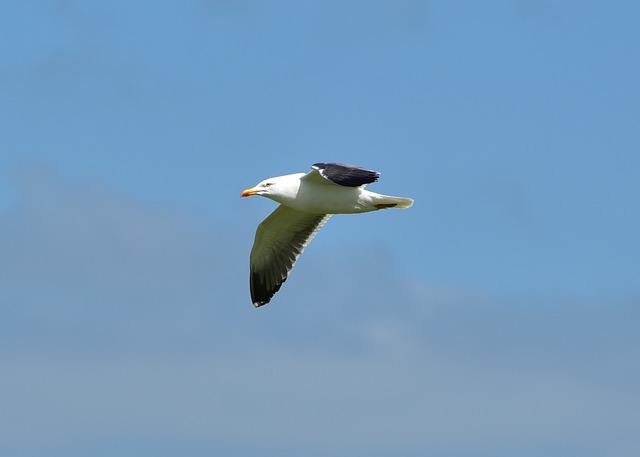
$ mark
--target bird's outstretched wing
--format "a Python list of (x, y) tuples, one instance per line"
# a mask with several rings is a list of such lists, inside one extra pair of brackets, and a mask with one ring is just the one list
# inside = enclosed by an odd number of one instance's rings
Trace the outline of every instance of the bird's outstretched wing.
[(336, 163), (317, 163), (312, 166), (312, 171), (306, 175), (303, 179), (312, 178), (317, 174), (326, 180), (342, 186), (351, 187), (357, 187), (372, 183), (378, 180), (380, 173), (351, 165)]
[(250, 256), (250, 288), (253, 305), (258, 307), (268, 303), (286, 280), (288, 275), (300, 255), (308, 244), (315, 236), (320, 229), (332, 215), (303, 212), (281, 205), (264, 220), (258, 226)]

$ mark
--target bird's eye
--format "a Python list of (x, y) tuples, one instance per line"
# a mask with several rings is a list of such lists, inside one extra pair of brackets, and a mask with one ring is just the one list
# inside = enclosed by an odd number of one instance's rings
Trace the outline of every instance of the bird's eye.
[(273, 183), (267, 182), (269, 183), (265, 183), (264, 186), (266, 187), (270, 187)]

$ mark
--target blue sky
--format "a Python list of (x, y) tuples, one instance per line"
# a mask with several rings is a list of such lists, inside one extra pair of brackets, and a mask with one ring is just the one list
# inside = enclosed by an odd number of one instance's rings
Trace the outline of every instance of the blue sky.
[[(339, 1), (282, 2), (193, 0), (181, 2), (41, 0), (6, 4), (0, 17), (0, 399), (0, 454), (16, 456), (210, 456), (282, 455), (500, 457), (638, 455), (640, 410), (640, 240), (640, 154), (640, 34), (636, 2), (518, 1), (481, 2)], [(271, 176), (303, 171), (318, 160), (354, 163), (383, 173), (371, 190), (415, 198), (412, 209), (332, 218), (303, 255), (286, 284), (269, 305), (254, 310), (248, 291), (248, 256), (257, 224), (275, 207), (268, 199), (240, 199), (239, 191)]]

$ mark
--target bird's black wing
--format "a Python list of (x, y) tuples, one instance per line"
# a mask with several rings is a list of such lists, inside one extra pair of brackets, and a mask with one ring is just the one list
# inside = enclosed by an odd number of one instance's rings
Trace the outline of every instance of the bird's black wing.
[(313, 170), (317, 170), (322, 177), (338, 185), (349, 187), (357, 187), (375, 182), (379, 179), (380, 173), (362, 168), (346, 164), (334, 163), (317, 163), (312, 166)]

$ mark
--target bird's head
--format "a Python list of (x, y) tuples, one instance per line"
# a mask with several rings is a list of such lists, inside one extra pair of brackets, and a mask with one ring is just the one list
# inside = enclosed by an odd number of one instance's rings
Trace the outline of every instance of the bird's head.
[(241, 193), (241, 197), (246, 197), (256, 195), (264, 196), (270, 198), (276, 197), (285, 192), (288, 187), (287, 184), (290, 180), (285, 176), (266, 179), (253, 187), (245, 190)]
[(253, 187), (245, 190), (241, 193), (241, 197), (247, 197), (257, 195), (267, 196), (269, 194), (274, 191), (278, 184), (272, 179), (268, 179), (270, 180), (265, 180)]

